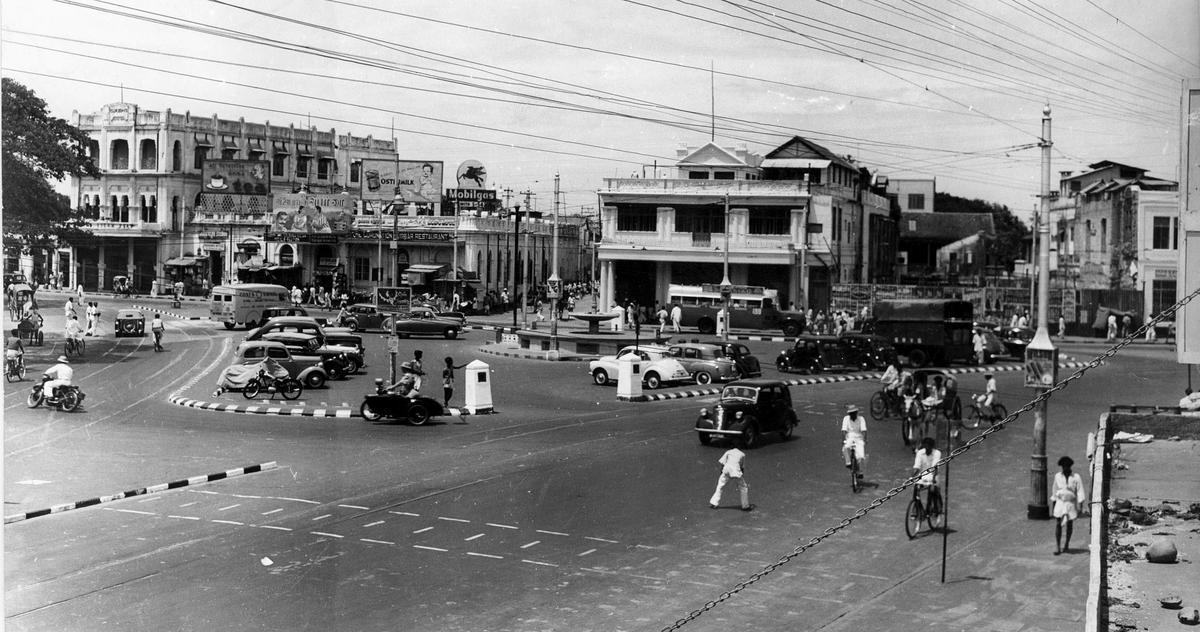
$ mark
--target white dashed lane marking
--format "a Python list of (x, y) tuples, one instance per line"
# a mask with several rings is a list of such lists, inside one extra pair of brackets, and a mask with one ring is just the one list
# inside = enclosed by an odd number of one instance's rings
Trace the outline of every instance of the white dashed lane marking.
[(366, 528), (379, 525), (379, 524), (383, 524), (386, 522), (382, 520), (378, 520), (378, 521), (371, 522), (363, 525), (363, 528)]
[(539, 530), (535, 530), (537, 533), (560, 536), (569, 537), (569, 534), (560, 532), (544, 530), (537, 529)]
[(429, 531), (434, 529), (434, 527), (430, 526), (431, 527), (427, 527), (420, 529), (416, 530), (411, 533), (416, 534), (417, 534)]
[(438, 519), (440, 520), (454, 522), (464, 523), (468, 523), (471, 521), (465, 519), (446, 517), (439, 516)]
[(199, 521), (201, 517), (195, 516), (170, 515), (169, 515), (166, 517), (171, 518)]
[(485, 536), (487, 534), (481, 533), (465, 538), (464, 541), (472, 541)]
[(367, 507), (353, 505), (339, 504), (338, 507), (343, 508), (361, 510), (369, 510), (369, 508)]
[(415, 517), (419, 517), (420, 514), (408, 512), (396, 511), (389, 511), (387, 512), (395, 515), (399, 515)]
[(331, 517), (333, 515), (331, 514), (325, 514), (312, 518), (311, 521), (316, 521)]
[(525, 563), (543, 566), (554, 567), (558, 568), (558, 564), (549, 563), (545, 562), (523, 559), (522, 562)]
[(432, 551), (439, 552), (448, 552), (448, 550), (440, 548), (421, 545), (413, 545), (413, 548)]
[(290, 528), (280, 526), (268, 525), (257, 525), (261, 528), (274, 530), (287, 531), (289, 532), (293, 530)]
[(578, 557), (581, 557), (589, 555), (595, 552), (596, 552), (597, 549), (593, 548), (578, 554)]
[(488, 526), (499, 528), (509, 529), (516, 530), (520, 528), (516, 526), (494, 523), (484, 523)]
[(241, 503), (236, 503), (238, 504), (235, 504), (224, 507), (217, 509), (217, 511), (222, 512), (241, 506)]
[(236, 521), (226, 520), (213, 519), (212, 522), (215, 523), (234, 525), (240, 526), (244, 526), (244, 523)]
[(615, 544), (619, 542), (613, 540), (596, 537), (584, 536), (584, 539), (601, 542)]
[(522, 549), (526, 549), (534, 546), (540, 543), (540, 541), (535, 541), (525, 544), (520, 547)]
[(280, 508), (272, 510), (265, 512), (264, 512), (260, 515), (269, 515), (283, 511), (283, 508)]
[(331, 533), (314, 531), (310, 533), (314, 535), (330, 537), (341, 539), (345, 536), (336, 534)]
[(471, 556), (488, 558), (493, 559), (504, 559), (503, 556), (474, 552), (467, 552), (466, 555)]
[(396, 543), (392, 542), (365, 538), (360, 538), (360, 541), (369, 543), (378, 544), (389, 545), (393, 545)]

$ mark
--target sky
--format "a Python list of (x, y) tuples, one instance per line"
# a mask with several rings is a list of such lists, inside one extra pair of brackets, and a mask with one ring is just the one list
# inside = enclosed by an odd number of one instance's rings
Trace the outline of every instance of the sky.
[(0, 4), (1, 72), (34, 90), (58, 117), (98, 112), (103, 105), (123, 101), (145, 108), (301, 127), (396, 139), (401, 160), (441, 160), (450, 174), (465, 159), (484, 163), (490, 188), (531, 191), (533, 208), (550, 212), (558, 173), (564, 213), (593, 212), (605, 178), (649, 175), (677, 160), (676, 148), (709, 142), (765, 154), (799, 134), (890, 178), (936, 178), (938, 191), (1006, 205), (1024, 219), (1035, 206), (1041, 185), (1039, 140), (1043, 107), (1052, 108), (1052, 188), (1057, 189), (1058, 171), (1085, 171), (1087, 165), (1106, 159), (1147, 169), (1152, 176), (1178, 180), (1181, 81), (1200, 76), (1200, 0), (695, 0), (458, 0), (454, 2), (385, 2), (381, 0), (119, 0), (43, 0)]

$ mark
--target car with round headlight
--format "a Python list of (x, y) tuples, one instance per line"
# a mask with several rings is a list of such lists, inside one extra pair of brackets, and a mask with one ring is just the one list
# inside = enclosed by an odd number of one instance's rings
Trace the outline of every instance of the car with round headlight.
[(737, 366), (733, 359), (724, 356), (724, 352), (721, 348), (715, 345), (701, 343), (680, 343), (670, 345), (668, 349), (670, 356), (678, 360), (691, 375), (697, 384), (704, 385), (714, 382), (727, 382), (739, 378)]
[(725, 386), (717, 403), (711, 408), (702, 408), (694, 426), (701, 445), (707, 445), (715, 439), (741, 439), (747, 448), (757, 447), (764, 433), (778, 433), (784, 441), (792, 436), (798, 423), (798, 417), (793, 407), (789, 387), (784, 381), (769, 379), (745, 379), (732, 382)]
[(588, 369), (596, 385), (615, 384), (618, 380), (619, 362), (623, 357), (634, 354), (642, 361), (641, 371), (643, 384), (648, 389), (656, 389), (663, 385), (691, 381), (693, 377), (678, 360), (670, 356), (669, 350), (665, 347), (654, 345), (631, 345), (623, 348), (615, 356), (604, 356), (590, 362)]

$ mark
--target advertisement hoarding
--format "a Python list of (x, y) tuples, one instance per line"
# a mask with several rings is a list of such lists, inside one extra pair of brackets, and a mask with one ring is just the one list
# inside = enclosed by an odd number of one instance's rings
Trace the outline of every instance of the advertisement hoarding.
[(268, 241), (319, 241), (331, 243), (336, 242), (336, 236), (349, 234), (354, 225), (354, 200), (349, 194), (279, 194), (274, 197), (274, 202), (270, 225), (265, 236)]
[(440, 204), (443, 174), (443, 163), (439, 161), (409, 161), (363, 160), (363, 187), (362, 196), (364, 200), (391, 201), (399, 194), (406, 203), (427, 204)]
[(409, 312), (411, 304), (411, 288), (406, 286), (393, 287), (377, 286), (375, 289), (375, 305), (382, 310), (401, 312)]
[(202, 175), (202, 193), (212, 193), (242, 195), (270, 195), (270, 165), (269, 161), (253, 160), (238, 160), (208, 159), (203, 162)]

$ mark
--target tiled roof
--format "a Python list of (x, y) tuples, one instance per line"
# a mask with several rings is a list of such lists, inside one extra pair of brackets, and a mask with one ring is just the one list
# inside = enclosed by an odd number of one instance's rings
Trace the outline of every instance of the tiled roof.
[(925, 240), (948, 243), (983, 232), (985, 237), (994, 238), (995, 230), (992, 215), (987, 213), (949, 213), (903, 212), (900, 223), (900, 239)]

